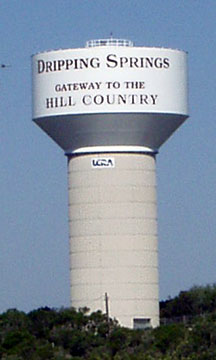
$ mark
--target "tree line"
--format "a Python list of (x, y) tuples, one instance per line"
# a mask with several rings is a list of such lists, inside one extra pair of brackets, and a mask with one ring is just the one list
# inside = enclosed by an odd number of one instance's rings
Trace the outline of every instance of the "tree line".
[(209, 285), (204, 287), (194, 287), (186, 292), (182, 292), (174, 298), (161, 302), (161, 316), (169, 318), (186, 315), (191, 315), (193, 320), (188, 324), (180, 323), (161, 326), (155, 329), (141, 330), (133, 330), (121, 327), (116, 320), (111, 319), (107, 322), (107, 317), (99, 311), (91, 313), (86, 307), (78, 310), (71, 308), (54, 309), (47, 307), (40, 308), (27, 313), (14, 309), (10, 309), (0, 315), (0, 360), (21, 360), (25, 359), (32, 360), (79, 360), (83, 359), (90, 360), (178, 360), (216, 360), (216, 285)]

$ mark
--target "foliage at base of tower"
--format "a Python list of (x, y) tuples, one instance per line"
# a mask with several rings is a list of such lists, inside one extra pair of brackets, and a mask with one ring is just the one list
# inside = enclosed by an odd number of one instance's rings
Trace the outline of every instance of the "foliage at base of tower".
[(184, 309), (188, 309), (189, 302), (194, 312), (190, 310), (190, 322), (174, 323), (161, 326), (155, 329), (141, 330), (132, 330), (120, 327), (116, 321), (111, 319), (107, 322), (107, 317), (99, 311), (90, 313), (87, 308), (76, 310), (72, 308), (67, 309), (63, 308), (58, 310), (46, 307), (34, 310), (27, 314), (12, 308), (0, 315), (0, 360), (21, 360), (25, 359), (32, 360), (79, 360), (83, 359), (90, 360), (176, 360), (216, 360), (216, 309), (213, 305), (215, 300), (212, 296), (215, 290), (215, 286), (208, 286), (204, 288), (197, 287), (185, 292), (177, 297), (162, 304), (162, 313), (169, 314), (168, 320), (172, 320), (171, 315), (183, 315), (183, 299), (189, 299)]
[(211, 285), (203, 286), (196, 286), (192, 287), (189, 291), (181, 291), (178, 296), (177, 296), (172, 299), (165, 300), (160, 302), (160, 318), (170, 318), (187, 315), (188, 316), (193, 315), (199, 315), (216, 311), (216, 284)]

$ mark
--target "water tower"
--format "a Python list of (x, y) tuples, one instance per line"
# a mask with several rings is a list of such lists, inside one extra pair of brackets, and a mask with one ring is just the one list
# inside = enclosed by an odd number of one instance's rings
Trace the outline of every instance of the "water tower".
[(159, 323), (158, 274), (157, 216), (155, 157), (159, 148), (184, 121), (188, 117), (187, 100), (187, 86), (186, 53), (178, 50), (149, 47), (135, 47), (129, 40), (107, 39), (88, 41), (85, 48), (60, 50), (40, 53), (33, 57), (33, 120), (40, 127), (63, 149), (68, 159), (69, 215), (70, 243), (71, 305), (77, 308), (86, 306), (93, 310), (105, 310), (104, 295), (108, 294), (110, 315), (118, 319), (121, 325), (134, 328), (156, 327)]

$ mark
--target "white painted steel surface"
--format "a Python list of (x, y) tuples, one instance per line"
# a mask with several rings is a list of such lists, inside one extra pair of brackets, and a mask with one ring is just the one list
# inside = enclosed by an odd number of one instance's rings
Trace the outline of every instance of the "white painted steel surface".
[(38, 54), (32, 57), (33, 87), (33, 120), (68, 154), (72, 154), (81, 148), (94, 147), (116, 146), (145, 147), (156, 153), (159, 148), (188, 117), (187, 90), (187, 55), (184, 51), (161, 48), (118, 46), (107, 45), (78, 49), (71, 49), (51, 51)]
[(58, 115), (112, 113), (149, 113), (178, 114), (184, 116), (188, 116), (187, 95), (187, 56), (184, 51), (162, 48), (147, 47), (101, 46), (89, 48), (58, 50), (41, 53), (33, 56), (33, 119), (44, 117)]
[[(113, 154), (84, 155), (68, 158), (69, 201), (71, 292), (71, 305), (78, 308), (86, 305), (92, 310), (105, 310), (104, 294), (108, 292), (110, 316), (117, 318), (123, 326), (133, 327), (133, 318), (150, 318), (152, 327), (159, 325), (158, 292), (158, 269), (157, 236), (156, 185), (155, 172), (155, 159), (152, 155), (122, 154)], [(96, 158), (100, 159), (109, 158), (115, 159), (115, 167), (92, 168), (91, 160)]]

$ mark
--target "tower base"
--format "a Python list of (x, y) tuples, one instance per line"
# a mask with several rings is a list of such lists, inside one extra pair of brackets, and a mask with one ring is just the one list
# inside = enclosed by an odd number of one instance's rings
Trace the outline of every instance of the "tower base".
[(68, 156), (69, 208), (70, 251), (71, 291), (71, 305), (76, 308), (87, 306), (92, 311), (100, 310), (106, 312), (105, 294), (108, 295), (109, 316), (116, 318), (122, 326), (133, 328), (155, 327), (159, 325), (158, 272), (157, 227), (155, 156), (150, 154), (109, 153), (99, 154), (88, 154), (77, 156)]

